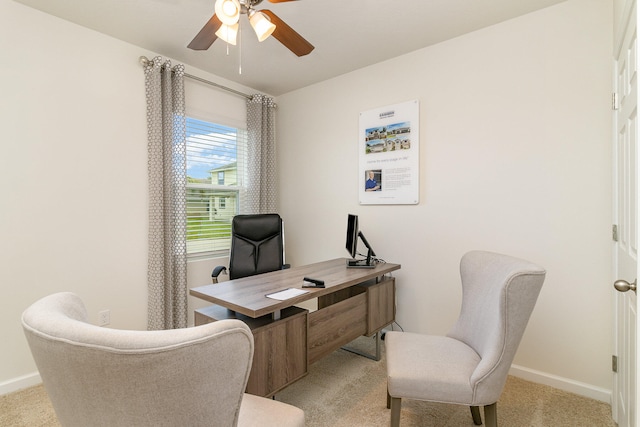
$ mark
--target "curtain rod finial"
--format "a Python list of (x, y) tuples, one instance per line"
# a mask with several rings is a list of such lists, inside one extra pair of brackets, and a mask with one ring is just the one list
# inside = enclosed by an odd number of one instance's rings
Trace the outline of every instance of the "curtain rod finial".
[(139, 59), (140, 65), (141, 63), (144, 67), (146, 65), (150, 62), (149, 59), (144, 56), (140, 56)]

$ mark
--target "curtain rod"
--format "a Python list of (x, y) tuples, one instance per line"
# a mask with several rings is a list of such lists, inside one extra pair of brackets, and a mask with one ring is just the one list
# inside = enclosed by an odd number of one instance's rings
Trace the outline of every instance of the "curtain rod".
[[(184, 76), (191, 79), (207, 84), (243, 97), (250, 100), (254, 97), (252, 96), (236, 90), (202, 78), (186, 73), (184, 73)], [(140, 56), (139, 61), (144, 67), (151, 62), (149, 59), (144, 56)]]

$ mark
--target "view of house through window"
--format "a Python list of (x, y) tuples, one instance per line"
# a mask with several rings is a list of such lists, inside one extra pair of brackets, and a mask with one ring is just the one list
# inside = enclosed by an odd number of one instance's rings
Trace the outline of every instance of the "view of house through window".
[(186, 121), (187, 129), (187, 190), (187, 253), (199, 255), (219, 251), (228, 251), (230, 246), (231, 220), (238, 212), (239, 196), (243, 186), (246, 131), (187, 117)]

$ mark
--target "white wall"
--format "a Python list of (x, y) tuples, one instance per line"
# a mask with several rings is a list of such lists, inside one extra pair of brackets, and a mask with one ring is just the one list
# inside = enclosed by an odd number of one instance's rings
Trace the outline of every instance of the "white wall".
[[(457, 315), (460, 296), (457, 273), (458, 259), (468, 249), (481, 248), (511, 253), (542, 264), (549, 271), (546, 283), (515, 362), (550, 378), (555, 375), (601, 394), (611, 388), (612, 329), (610, 260), (611, 194), (610, 109), (611, 5), (597, 0), (572, 1), (277, 98), (281, 197), (280, 207), (287, 224), (287, 261), (294, 265), (347, 254), (343, 248), (347, 212), (359, 213), (366, 236), (383, 258), (404, 265), (398, 274), (398, 320), (405, 330), (444, 333)], [(135, 329), (146, 328), (146, 235), (147, 231), (146, 134), (143, 73), (136, 59), (154, 54), (9, 1), (0, 3), (0, 94), (0, 124), (2, 129), (0, 165), (0, 300), (0, 334), (6, 351), (0, 352), (0, 394), (35, 379), (35, 368), (18, 322), (23, 309), (39, 297), (61, 290), (75, 291), (85, 300), (93, 323), (101, 309), (111, 309), (112, 327)], [(357, 206), (357, 135), (359, 111), (419, 98), (421, 125), (421, 203), (417, 206)], [(190, 284), (202, 284), (216, 260), (189, 264)], [(189, 72), (247, 92), (245, 88), (189, 68)]]
[[(21, 329), (20, 315), (27, 306), (39, 298), (57, 291), (77, 292), (87, 304), (90, 322), (96, 323), (100, 309), (111, 309), (111, 327), (130, 329), (145, 329), (147, 312), (147, 175), (146, 108), (144, 93), (144, 74), (137, 60), (142, 55), (152, 58), (154, 54), (10, 1), (1, 1), (0, 6), (0, 126), (2, 130), (0, 164), (0, 332), (4, 346), (0, 356), (0, 394), (38, 382), (37, 373)], [(232, 110), (245, 111), (243, 99), (230, 101), (223, 92), (211, 90), (210, 106), (193, 106), (199, 112), (211, 111), (233, 117)], [(190, 286), (206, 284), (214, 261), (189, 264)], [(250, 94), (249, 89), (187, 67), (188, 72)], [(190, 84), (191, 98), (195, 99), (196, 89)]]
[[(294, 265), (347, 255), (344, 246), (347, 213), (359, 214), (361, 228), (380, 257), (403, 265), (397, 276), (397, 320), (406, 331), (444, 334), (458, 315), (460, 298), (458, 263), (462, 254), (471, 249), (485, 249), (512, 254), (543, 265), (549, 273), (515, 361), (519, 374), (606, 400), (612, 386), (611, 361), (612, 348), (611, 211), (611, 88), (612, 4), (597, 0), (573, 0), (477, 32), (278, 97), (280, 210), (287, 224), (287, 260)], [(361, 111), (414, 99), (420, 101), (420, 204), (416, 206), (359, 206), (358, 201), (358, 118)]]

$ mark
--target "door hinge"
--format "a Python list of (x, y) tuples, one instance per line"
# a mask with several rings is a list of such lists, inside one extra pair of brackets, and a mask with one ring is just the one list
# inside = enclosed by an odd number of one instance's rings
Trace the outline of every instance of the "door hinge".
[(612, 355), (612, 371), (615, 373), (619, 372), (618, 371), (618, 358), (616, 355)]
[(619, 108), (619, 103), (618, 96), (617, 92), (613, 92), (612, 95), (612, 110), (618, 110)]
[(615, 223), (612, 227), (612, 237), (613, 241), (617, 242), (618, 240), (618, 227)]

